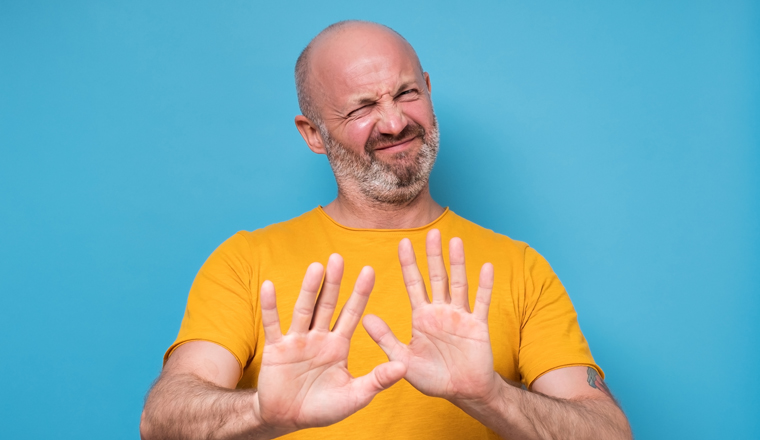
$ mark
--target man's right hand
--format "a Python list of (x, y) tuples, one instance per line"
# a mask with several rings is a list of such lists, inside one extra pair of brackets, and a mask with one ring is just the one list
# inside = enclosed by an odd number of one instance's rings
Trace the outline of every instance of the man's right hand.
[(364, 267), (358, 277), (352, 294), (344, 306), (332, 330), (330, 324), (337, 302), (343, 270), (343, 260), (337, 253), (329, 257), (326, 272), (320, 263), (314, 263), (308, 267), (294, 310), (292, 322), (287, 334), (282, 335), (276, 304), (274, 285), (268, 280), (263, 283), (260, 296), (265, 342), (254, 410), (265, 431), (281, 434), (311, 427), (326, 426), (342, 420), (367, 405), (377, 393), (389, 387), (402, 378), (406, 372), (406, 366), (399, 361), (381, 364), (368, 374), (357, 378), (352, 377), (347, 368), (347, 359), (351, 338), (361, 318), (374, 284), (374, 272), (371, 267)]
[(354, 379), (347, 370), (347, 357), (351, 338), (364, 310), (374, 283), (374, 271), (366, 266), (361, 272), (352, 293), (331, 331), (330, 324), (337, 303), (344, 261), (336, 253), (328, 259), (326, 274), (320, 264), (314, 263), (308, 269), (296, 304), (290, 329), (286, 335), (281, 334), (273, 284), (266, 280), (262, 286), (260, 299), (265, 336), (265, 343), (257, 390), (234, 389), (240, 374), (240, 366), (234, 355), (222, 346), (202, 340), (193, 340), (179, 346), (170, 357), (161, 375), (147, 398), (141, 421), (140, 431), (142, 439), (263, 439), (276, 437), (304, 428), (328, 425), (340, 421), (368, 404), (376, 394), (401, 379), (407, 371), (402, 362), (390, 362), (379, 365), (369, 374)]

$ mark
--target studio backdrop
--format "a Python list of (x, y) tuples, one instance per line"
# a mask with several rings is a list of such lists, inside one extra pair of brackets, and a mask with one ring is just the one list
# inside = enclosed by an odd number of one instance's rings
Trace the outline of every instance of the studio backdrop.
[(298, 54), (318, 31), (337, 20), (356, 18), (380, 22), (396, 29), (415, 47), (432, 83), (432, 96), (441, 130), (441, 151), (430, 182), (435, 199), (478, 224), (530, 244), (547, 258), (568, 290), (593, 353), (628, 416), (637, 439), (760, 439), (760, 149), (760, 4), (752, 1), (467, 1), (317, 1), (262, 2), (246, 1), (4, 1), (0, 2), (0, 353), (2, 439), (136, 439), (144, 396), (161, 369), (162, 354), (176, 337), (192, 278), (209, 254), (231, 234), (283, 221), (331, 201), (337, 192), (327, 160), (309, 151), (292, 123), (298, 112), (292, 71)]

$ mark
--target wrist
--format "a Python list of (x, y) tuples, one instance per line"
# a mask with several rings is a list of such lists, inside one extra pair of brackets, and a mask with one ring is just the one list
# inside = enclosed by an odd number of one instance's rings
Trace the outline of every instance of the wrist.
[(469, 415), (487, 425), (486, 420), (503, 420), (514, 406), (515, 398), (515, 393), (521, 392), (519, 389), (509, 384), (498, 375), (498, 373), (494, 372), (494, 379), (491, 386), (488, 387), (488, 391), (483, 395), (467, 399), (459, 399), (452, 402)]
[(260, 401), (258, 391), (252, 397), (251, 410), (250, 415), (251, 419), (248, 425), (251, 427), (250, 431), (254, 438), (264, 440), (273, 439), (287, 434), (296, 431), (296, 429), (287, 429), (283, 427), (274, 426), (268, 423), (262, 416)]

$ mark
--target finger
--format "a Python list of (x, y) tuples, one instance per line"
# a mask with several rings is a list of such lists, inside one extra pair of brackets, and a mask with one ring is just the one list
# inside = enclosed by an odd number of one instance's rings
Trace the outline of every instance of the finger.
[(470, 310), (468, 295), (468, 286), (463, 242), (460, 238), (456, 237), (450, 240), (449, 246), (451, 278), (451, 302), (453, 306), (463, 308), (469, 312)]
[(282, 337), (279, 318), (276, 303), (276, 297), (274, 285), (271, 281), (267, 280), (263, 282), (260, 293), (261, 314), (262, 322), (264, 329), (266, 343), (276, 343), (280, 341)]
[(360, 407), (366, 406), (373, 398), (378, 393), (390, 387), (405, 376), (407, 369), (406, 365), (400, 362), (395, 361), (381, 364), (376, 367), (368, 374), (357, 378), (352, 382), (352, 387)]
[(411, 306), (413, 310), (421, 305), (428, 304), (429, 301), (422, 276), (416, 263), (416, 259), (410, 239), (404, 238), (399, 244), (399, 259), (401, 266), (403, 279), (411, 302)]
[(478, 291), (476, 297), (475, 304), (473, 312), (476, 318), (484, 322), (487, 322), (489, 309), (494, 281), (494, 270), (491, 263), (485, 263), (481, 268)]
[(450, 302), (448, 281), (448, 277), (443, 256), (440, 230), (433, 229), (428, 232), (426, 239), (426, 252), (428, 264), (428, 270), (432, 293), (432, 303), (446, 303)]
[(301, 289), (294, 308), (292, 320), (288, 333), (304, 333), (308, 331), (312, 318), (316, 296), (320, 286), (324, 272), (323, 267), (320, 263), (313, 263), (308, 267), (304, 277)]
[(388, 325), (380, 318), (374, 315), (366, 315), (362, 321), (365, 329), (370, 336), (380, 347), (385, 353), (390, 361), (405, 361), (404, 353), (407, 347), (397, 339)]
[(344, 264), (342, 257), (338, 254), (332, 254), (328, 260), (325, 272), (325, 277), (321, 291), (318, 297), (311, 325), (311, 329), (329, 331), (330, 323), (338, 300), (342, 276), (343, 276)]
[(333, 331), (348, 339), (351, 338), (365, 309), (367, 303), (375, 281), (374, 271), (370, 266), (365, 266), (361, 271), (358, 277), (351, 295), (341, 311), (334, 327)]

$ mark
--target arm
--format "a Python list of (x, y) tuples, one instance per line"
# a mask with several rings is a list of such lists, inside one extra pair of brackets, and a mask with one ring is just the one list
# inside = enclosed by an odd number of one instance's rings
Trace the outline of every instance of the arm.
[(337, 301), (343, 270), (343, 260), (335, 253), (328, 262), (326, 271), (317, 263), (311, 265), (307, 271), (293, 314), (292, 324), (287, 334), (281, 334), (274, 287), (270, 281), (264, 281), (261, 290), (261, 313), (265, 336), (265, 342), (258, 390), (232, 390), (239, 378), (240, 366), (232, 354), (216, 344), (201, 341), (189, 342), (179, 347), (169, 359), (164, 371), (147, 398), (140, 426), (143, 439), (204, 439), (271, 438), (301, 429), (332, 424), (352, 414), (367, 405), (377, 393), (401, 379), (407, 369), (401, 362), (389, 362), (378, 366), (367, 375), (353, 379), (347, 369), (347, 357), (351, 338), (367, 303), (374, 281), (374, 271), (366, 266), (358, 277), (353, 293), (344, 306), (333, 328), (329, 328)]
[(427, 238), (426, 247), (433, 301), (428, 298), (410, 241), (404, 239), (399, 245), (399, 257), (412, 308), (412, 338), (409, 345), (402, 344), (379, 317), (368, 315), (364, 320), (365, 328), (391, 359), (404, 362), (408, 369), (405, 378), (424, 394), (447, 399), (504, 438), (521, 439), (567, 438), (580, 439), (631, 439), (631, 434), (626, 419), (599, 378), (594, 377), (594, 387), (590, 386), (584, 367), (570, 367), (549, 372), (534, 381), (532, 393), (507, 384), (493, 369), (493, 358), (488, 330), (488, 312), (493, 284), (493, 267), (487, 263), (482, 267), (474, 309), (470, 311), (462, 241), (455, 237), (450, 243), (451, 282), (450, 286), (443, 258), (440, 233), (432, 229)]
[(272, 438), (277, 436), (277, 432), (266, 429), (256, 412), (257, 398), (255, 390), (234, 390), (241, 370), (233, 355), (223, 347), (207, 341), (190, 341), (178, 347), (172, 354), (158, 379), (147, 397), (140, 425), (140, 431), (142, 439), (203, 438)]
[[(631, 439), (632, 435), (626, 418), (594, 369), (590, 367), (569, 367), (552, 371), (542, 376), (533, 383), (532, 392), (511, 386), (498, 379), (494, 380), (497, 388), (490, 398), (461, 401), (457, 404), (466, 412), (497, 433), (504, 438), (527, 439), (553, 439), (558, 438), (581, 439)], [(593, 377), (598, 388), (592, 388), (587, 379)]]

